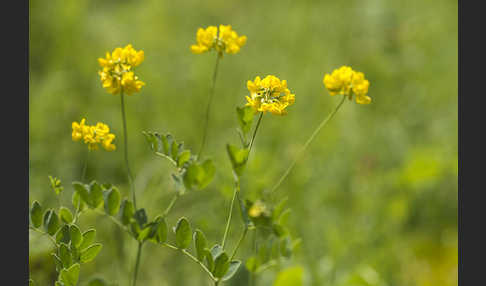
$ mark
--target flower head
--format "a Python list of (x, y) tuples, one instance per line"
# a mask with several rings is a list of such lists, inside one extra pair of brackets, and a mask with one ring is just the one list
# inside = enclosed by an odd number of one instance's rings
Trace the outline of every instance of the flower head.
[(345, 96), (348, 96), (351, 101), (352, 97), (352, 93), (356, 96), (356, 102), (360, 104), (368, 104), (371, 102), (371, 98), (367, 96), (369, 85), (369, 81), (364, 78), (364, 73), (355, 71), (351, 67), (343, 66), (338, 69), (336, 69), (330, 74), (325, 74), (323, 81), (324, 85), (329, 91), (332, 96), (334, 95), (341, 94)]
[(141, 64), (144, 59), (144, 51), (136, 51), (130, 43), (125, 48), (118, 47), (110, 54), (108, 51), (105, 58), (99, 58), (98, 61), (102, 69), (98, 72), (103, 86), (110, 94), (118, 94), (122, 90), (128, 95), (138, 92), (145, 83), (139, 80), (135, 74), (134, 76), (133, 68)]
[(256, 200), (251, 206), (248, 211), (248, 215), (253, 218), (257, 218), (262, 216), (266, 216), (266, 217), (270, 216), (270, 211), (267, 207), (261, 200)]
[(215, 49), (221, 56), (224, 52), (230, 54), (234, 54), (238, 53), (241, 47), (246, 43), (247, 37), (245, 36), (240, 36), (232, 29), (231, 25), (220, 25), (219, 29), (215, 26), (210, 26), (205, 29), (199, 28), (196, 35), (196, 41), (198, 42), (190, 47), (192, 53), (196, 54), (200, 54)]
[(276, 115), (283, 115), (287, 114), (286, 108), (295, 102), (295, 95), (291, 93), (287, 86), (287, 80), (281, 80), (275, 76), (269, 75), (262, 80), (258, 75), (253, 82), (249, 80), (247, 83), (247, 87), (250, 92), (250, 96), (246, 96), (247, 102), (246, 106), (252, 106), (256, 112), (270, 112)]
[(100, 145), (107, 151), (112, 151), (116, 150), (116, 146), (111, 142), (115, 139), (115, 135), (110, 132), (109, 126), (103, 123), (99, 122), (95, 125), (91, 126), (85, 124), (86, 120), (84, 117), (80, 122), (72, 122), (72, 141), (79, 141), (82, 139), (84, 143), (88, 145), (88, 150), (98, 150)]

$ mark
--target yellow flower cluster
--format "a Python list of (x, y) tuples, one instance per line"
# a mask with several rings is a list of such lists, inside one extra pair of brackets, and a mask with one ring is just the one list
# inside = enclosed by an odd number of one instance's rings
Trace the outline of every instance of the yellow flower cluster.
[(205, 29), (199, 28), (196, 35), (197, 44), (191, 46), (190, 48), (192, 53), (196, 54), (200, 54), (214, 49), (221, 55), (225, 52), (229, 54), (235, 54), (239, 52), (241, 47), (246, 43), (247, 37), (245, 36), (240, 36), (232, 29), (231, 25), (220, 25), (219, 29), (215, 26), (210, 26)]
[(348, 96), (351, 101), (353, 92), (356, 96), (356, 102), (359, 104), (368, 104), (371, 102), (371, 98), (367, 95), (369, 87), (369, 81), (365, 79), (364, 74), (361, 72), (354, 71), (351, 67), (343, 66), (338, 69), (336, 69), (330, 74), (325, 74), (323, 81), (324, 85), (329, 91), (331, 95), (341, 94), (345, 96)]
[(295, 95), (291, 93), (287, 86), (287, 80), (281, 80), (275, 76), (271, 75), (267, 75), (262, 81), (258, 75), (253, 82), (249, 80), (247, 83), (247, 87), (250, 92), (250, 96), (245, 96), (248, 102), (245, 106), (251, 106), (256, 112), (270, 112), (276, 115), (283, 115), (287, 114), (286, 108), (295, 102)]
[(115, 139), (115, 135), (110, 132), (108, 125), (99, 122), (95, 125), (86, 125), (86, 119), (84, 118), (79, 122), (72, 122), (72, 141), (78, 141), (83, 140), (85, 144), (88, 144), (88, 150), (99, 150), (99, 144), (107, 151), (112, 151), (116, 150), (116, 146), (111, 142)]
[(128, 95), (138, 92), (145, 83), (139, 80), (137, 76), (133, 73), (133, 68), (142, 63), (144, 59), (144, 54), (143, 50), (137, 51), (129, 43), (125, 48), (118, 47), (110, 54), (108, 51), (105, 58), (98, 58), (98, 62), (103, 69), (98, 72), (100, 76), (103, 88), (106, 88), (107, 91), (112, 94), (118, 94), (122, 91)]
[(261, 200), (256, 200), (258, 201), (255, 201), (248, 211), (249, 216), (255, 218), (257, 218), (263, 215), (264, 216), (269, 216), (270, 214), (270, 212), (267, 207)]

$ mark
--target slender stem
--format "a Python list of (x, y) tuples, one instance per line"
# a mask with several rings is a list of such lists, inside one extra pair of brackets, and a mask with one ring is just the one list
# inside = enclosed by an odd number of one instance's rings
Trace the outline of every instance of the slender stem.
[(163, 217), (166, 217), (174, 205), (177, 200), (180, 196), (180, 194), (178, 191), (174, 196), (166, 209), (163, 214)]
[(43, 235), (46, 235), (51, 241), (54, 245), (56, 247), (57, 247), (57, 243), (55, 239), (47, 233), (38, 229), (35, 228), (31, 226), (29, 226), (29, 229), (39, 233)]
[(180, 249), (177, 247), (173, 245), (167, 243), (163, 243), (163, 245), (168, 247), (174, 250), (176, 250), (180, 251), (185, 255), (195, 262), (200, 265), (202, 269), (206, 272), (213, 281), (217, 280), (216, 279), (208, 268), (200, 261), (195, 257), (189, 253), (189, 252), (184, 249)]
[[(256, 255), (257, 251), (257, 240), (256, 242), (257, 234), (257, 229), (255, 229), (253, 239), (253, 251)], [(250, 273), (250, 279), (249, 284), (250, 286), (254, 286), (256, 278), (256, 272), (255, 274), (252, 270)]]
[(231, 222), (234, 204), (237, 194), (239, 191), (239, 179), (236, 179), (235, 186), (229, 212), (226, 226), (225, 231), (223, 237), (222, 244), (222, 248), (223, 250), (227, 239), (227, 235), (228, 235)]
[(252, 138), (250, 142), (249, 149), (251, 151), (253, 144), (254, 141), (259, 127), (263, 116), (263, 112), (260, 112), (259, 118), (258, 119), (257, 124), (255, 128), (254, 132), (252, 136)]
[(137, 277), (139, 268), (141, 254), (142, 252), (142, 247), (143, 243), (142, 242), (138, 242), (137, 256), (136, 261), (134, 272), (133, 281), (132, 285), (135, 286), (136, 286)]
[(127, 174), (133, 198), (133, 203), (136, 210), (136, 201), (135, 190), (134, 186), (133, 179), (129, 166), (128, 157), (128, 136), (126, 123), (125, 106), (124, 101), (124, 97), (123, 88), (120, 93), (121, 103), (121, 108), (123, 125), (124, 137), (124, 153), (125, 163), (127, 171)]
[(236, 246), (231, 256), (230, 261), (234, 258), (237, 252), (237, 251), (239, 248), (244, 239), (245, 238), (248, 231), (248, 227), (245, 226), (244, 230), (241, 236), (240, 237), (239, 241), (238, 241)]
[(82, 177), (81, 181), (84, 182), (86, 174), (87, 167), (89, 158), (90, 151), (88, 148), (88, 151), (86, 152), (88, 152), (86, 156), (84, 165), (82, 173)]
[(340, 102), (336, 107), (320, 124), (314, 131), (312, 134), (297, 154), (295, 158), (284, 173), (280, 178), (278, 182), (275, 185), (270, 191), (269, 193), (273, 192), (278, 188), (288, 175), (302, 154), (318, 133), (336, 113), (344, 102), (346, 98), (344, 95), (342, 99)]
[(212, 101), (214, 94), (217, 75), (219, 63), (221, 56), (218, 52), (215, 65), (214, 67), (212, 80), (211, 85), (209, 92), (208, 101), (206, 109), (204, 125), (203, 132), (203, 136), (201, 146), (198, 155), (199, 159), (205, 146), (207, 135), (209, 122), (210, 110)]

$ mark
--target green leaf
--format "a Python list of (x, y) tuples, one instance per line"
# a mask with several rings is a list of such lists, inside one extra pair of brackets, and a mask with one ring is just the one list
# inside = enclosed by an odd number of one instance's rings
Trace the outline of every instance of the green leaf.
[(205, 250), (207, 245), (207, 241), (203, 233), (203, 232), (198, 229), (196, 229), (193, 235), (194, 243), (195, 243), (196, 253), (197, 258), (199, 261), (203, 261), (205, 256)]
[(188, 221), (185, 217), (181, 217), (178, 221), (174, 229), (174, 231), (176, 235), (176, 243), (177, 247), (181, 249), (185, 249), (190, 245), (191, 241), (191, 233), (192, 233), (190, 225)]
[(63, 270), (63, 265), (61, 260), (55, 253), (51, 253), (52, 257), (53, 256), (56, 268), (56, 271), (59, 272), (60, 272), (62, 268)]
[(283, 226), (287, 226), (288, 224), (288, 219), (291, 212), (291, 210), (289, 209), (287, 209), (279, 216), (278, 223)]
[(64, 243), (60, 243), (60, 245), (58, 251), (58, 255), (62, 263), (63, 267), (63, 268), (67, 268), (71, 266), (72, 264), (72, 258), (71, 253), (68, 246)]
[(205, 255), (206, 264), (208, 269), (212, 272), (214, 269), (214, 259), (212, 255), (211, 251), (208, 251), (210, 250), (206, 248), (204, 251)]
[(303, 284), (303, 268), (300, 266), (293, 266), (295, 267), (290, 267), (281, 271), (277, 274), (277, 277), (273, 284), (273, 286), (302, 286)]
[(249, 151), (249, 149), (245, 148), (241, 149), (231, 144), (227, 144), (226, 147), (227, 147), (227, 151), (232, 167), (235, 173), (239, 176), (241, 176), (243, 172), (248, 159)]
[(286, 204), (288, 200), (288, 197), (285, 197), (276, 205), (272, 213), (273, 220), (276, 221), (278, 220), (283, 211)]
[(95, 240), (96, 236), (96, 230), (92, 228), (85, 231), (82, 235), (82, 242), (78, 248), (82, 250), (86, 248), (92, 244)]
[(157, 228), (156, 237), (156, 239), (158, 243), (162, 243), (166, 242), (167, 238), (168, 228), (167, 224), (164, 218), (160, 218), (159, 221)]
[(105, 212), (110, 215), (113, 216), (117, 214), (120, 208), (121, 197), (120, 193), (117, 188), (111, 187), (113, 188), (106, 190), (108, 191), (104, 191), (104, 204)]
[(53, 235), (54, 235), (59, 228), (60, 226), (59, 220), (57, 215), (54, 210), (49, 209), (44, 215), (44, 226), (48, 234), (52, 236)]
[(76, 263), (77, 264), (73, 264), (70, 268), (61, 270), (60, 277), (60, 281), (66, 286), (76, 286), (79, 278), (80, 264)]
[(222, 247), (218, 244), (215, 244), (211, 249), (210, 251), (213, 258), (215, 258), (220, 255), (223, 251)]
[(76, 247), (76, 248), (80, 247), (83, 241), (83, 237), (80, 230), (78, 226), (74, 225), (72, 225), (69, 227), (71, 240), (72, 245)]
[(145, 209), (144, 208), (140, 208), (142, 209), (139, 209), (135, 212), (134, 217), (136, 221), (140, 227), (141, 228), (143, 228), (147, 222), (148, 221)]
[(61, 182), (58, 178), (50, 176), (48, 176), (50, 181), (51, 187), (56, 194), (57, 195), (58, 195), (62, 192), (64, 188), (62, 187)]
[(187, 189), (193, 189), (195, 186), (199, 189), (204, 189), (212, 180), (214, 176), (215, 172), (215, 168), (214, 164), (211, 160), (207, 159), (202, 164), (195, 162), (189, 165), (183, 175), (183, 180), (184, 184)]
[(71, 237), (69, 227), (68, 225), (63, 225), (56, 235), (56, 242), (58, 243), (62, 242), (68, 244), (71, 239)]
[(241, 199), (239, 195), (239, 192), (236, 193), (240, 208), (240, 214), (245, 224), (245, 227), (249, 229), (253, 228), (254, 226), (253, 222), (249, 218), (247, 209), (244, 203)]
[(249, 271), (253, 273), (257, 270), (260, 264), (260, 263), (256, 256), (252, 256), (246, 260), (246, 267), (248, 270)]
[(29, 279), (29, 286), (34, 286), (34, 281), (31, 279)]
[(70, 224), (73, 220), (73, 215), (69, 209), (63, 206), (61, 206), (59, 210), (59, 215), (61, 219), (64, 223)]
[(141, 242), (145, 241), (149, 236), (149, 233), (150, 235), (152, 229), (152, 225), (150, 224), (148, 224), (138, 235), (137, 240)]
[[(89, 198), (89, 191), (88, 187), (90, 186), (84, 184), (80, 182), (75, 182), (72, 182), (72, 184), (75, 190), (75, 192), (77, 192), (81, 198), (87, 204), (90, 199)], [(74, 196), (73, 199), (73, 204), (76, 208), (78, 204), (74, 204)]]
[(172, 142), (171, 149), (171, 154), (170, 154), (173, 159), (176, 160), (178, 156), (179, 150), (179, 146), (180, 146), (175, 140)]
[(241, 261), (237, 260), (234, 260), (230, 262), (229, 267), (225, 275), (223, 276), (222, 281), (226, 281), (232, 278), (237, 271), (241, 264)]
[(78, 210), (78, 212), (82, 211), (82, 210), (86, 209), (86, 204), (81, 197), (78, 191), (74, 191), (72, 197), (72, 204), (74, 208)]
[(250, 131), (253, 119), (255, 113), (254, 109), (250, 106), (246, 106), (244, 107), (236, 107), (237, 113), (238, 122), (242, 131), (243, 131), (245, 135), (247, 133)]
[(57, 281), (56, 280), (54, 286), (66, 286), (64, 283)]
[(191, 152), (189, 150), (185, 150), (180, 153), (178, 158), (177, 159), (177, 165), (178, 167), (182, 167), (185, 163), (189, 161), (191, 156)]
[(99, 206), (103, 203), (103, 191), (100, 185), (95, 181), (93, 181), (89, 186), (89, 200), (88, 205), (93, 208), (97, 208)]
[(135, 212), (134, 207), (132, 202), (127, 200), (128, 199), (124, 199), (121, 204), (120, 211), (120, 218), (123, 225), (128, 225), (133, 217)]
[(42, 224), (42, 208), (38, 201), (34, 201), (30, 210), (30, 217), (32, 225), (36, 228), (39, 228)]
[(229, 259), (228, 255), (224, 252), (222, 252), (216, 258), (215, 257), (213, 274), (216, 278), (220, 278), (224, 276), (228, 270), (229, 268)]
[(80, 262), (82, 263), (86, 263), (92, 261), (98, 254), (101, 250), (102, 248), (102, 244), (98, 243), (94, 243), (96, 244), (93, 244), (87, 248), (81, 251), (80, 256)]
[(159, 152), (161, 145), (160, 147), (159, 141), (155, 134), (152, 132), (148, 132), (142, 131), (142, 133), (145, 137), (151, 148), (153, 152)]

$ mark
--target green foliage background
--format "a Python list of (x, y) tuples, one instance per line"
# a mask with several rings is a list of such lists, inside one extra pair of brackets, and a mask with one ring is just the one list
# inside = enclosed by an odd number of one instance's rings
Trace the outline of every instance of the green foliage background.
[[(50, 1), (30, 0), (29, 184), (31, 201), (37, 198), (42, 205), (55, 207), (58, 203), (49, 185), (48, 175), (55, 175), (63, 181), (65, 188), (60, 200), (68, 205), (72, 191), (71, 181), (80, 179), (87, 147), (71, 140), (71, 123), (85, 116), (91, 125), (99, 121), (109, 124), (116, 136), (117, 152), (99, 151), (91, 154), (86, 177), (117, 185), (124, 196), (130, 195), (123, 162), (120, 99), (105, 92), (99, 80), (97, 58), (117, 47), (130, 43), (145, 51), (145, 62), (136, 70), (146, 85), (140, 93), (127, 98), (127, 108), (130, 154), (139, 204), (145, 206), (151, 218), (163, 210), (174, 192), (170, 177), (171, 165), (152, 154), (141, 132), (147, 130), (170, 132), (194, 151), (198, 150), (202, 134), (202, 124), (215, 54), (192, 55), (189, 50), (198, 27), (230, 23), (239, 34), (247, 35), (248, 41), (239, 54), (225, 56), (221, 63), (211, 115), (207, 154), (215, 160), (217, 171), (215, 179), (204, 191), (190, 193), (178, 201), (167, 221), (172, 225), (184, 214), (195, 227), (203, 229), (212, 244), (221, 238), (231, 195), (232, 179), (224, 144), (237, 142), (235, 107), (245, 103), (247, 79), (272, 74), (288, 81), (289, 88), (296, 94), (296, 102), (285, 117), (265, 115), (242, 184), (244, 195), (254, 199), (262, 189), (273, 185), (318, 123), (338, 102), (339, 98), (329, 96), (322, 83), (323, 75), (344, 64), (364, 73), (371, 83), (369, 94), (374, 101), (365, 107), (347, 101), (333, 120), (322, 130), (278, 192), (280, 196), (288, 196), (291, 209), (290, 226), (304, 242), (289, 266), (303, 265), (306, 285), (457, 285), (457, 130), (457, 1), (384, 0), (310, 1), (113, 1)], [(127, 286), (136, 254), (136, 244), (106, 218), (91, 214), (81, 220), (81, 225), (95, 225), (104, 247), (96, 260), (81, 269), (81, 286), (93, 275)], [(193, 262), (169, 249), (147, 243), (141, 262), (139, 285), (205, 285), (205, 276)], [(30, 269), (32, 278), (42, 285), (49, 285), (55, 277), (54, 263), (49, 255), (49, 241), (32, 233), (30, 237)], [(238, 215), (230, 235), (229, 246), (234, 245), (242, 227)], [(247, 285), (248, 273), (241, 269), (229, 285)], [(273, 271), (260, 278), (260, 285), (268, 285), (276, 278)], [(242, 247), (251, 250), (251, 238)]]

